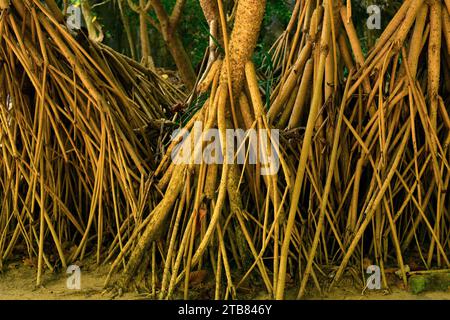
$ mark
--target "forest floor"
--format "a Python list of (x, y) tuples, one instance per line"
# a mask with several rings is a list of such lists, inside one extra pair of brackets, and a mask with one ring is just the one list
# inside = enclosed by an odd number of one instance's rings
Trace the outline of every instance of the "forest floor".
[[(110, 265), (97, 266), (93, 263), (80, 264), (81, 274), (81, 290), (71, 290), (67, 288), (67, 280), (70, 275), (60, 271), (51, 273), (47, 270), (43, 275), (43, 285), (37, 288), (35, 284), (36, 274), (36, 267), (31, 263), (21, 260), (5, 265), (0, 276), (0, 300), (52, 300), (117, 299), (134, 300), (151, 298), (149, 294), (129, 293), (114, 297), (110, 294), (103, 294), (103, 284), (109, 271)], [(367, 290), (361, 295), (362, 288), (347, 277), (347, 281), (343, 281), (335, 288), (328, 292), (321, 294), (312, 289), (306, 298), (317, 300), (323, 299), (344, 300), (381, 300), (385, 299), (392, 300), (450, 300), (450, 288), (446, 291), (426, 292), (416, 295), (403, 288), (400, 281), (394, 281), (390, 294), (382, 290), (374, 291)], [(210, 295), (213, 291), (214, 281), (210, 279), (200, 286), (197, 292), (204, 291), (195, 295), (196, 289), (194, 289), (192, 298), (211, 299)], [(250, 299), (265, 299), (268, 297), (264, 294), (253, 293)], [(295, 289), (291, 288), (287, 294), (287, 298), (295, 298)]]

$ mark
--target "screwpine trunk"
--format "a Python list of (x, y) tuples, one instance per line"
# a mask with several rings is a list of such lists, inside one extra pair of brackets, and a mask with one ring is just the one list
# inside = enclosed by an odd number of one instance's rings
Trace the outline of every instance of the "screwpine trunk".
[[(209, 116), (204, 119), (204, 131), (217, 123), (221, 136), (221, 140), (225, 142), (225, 132), (230, 113), (228, 109), (230, 98), (228, 89), (232, 89), (233, 96), (237, 97), (243, 86), (244, 82), (245, 66), (252, 56), (258, 37), (265, 9), (265, 0), (241, 0), (238, 5), (235, 23), (229, 47), (226, 43), (226, 58), (220, 73), (220, 81), (216, 81), (212, 91), (217, 93), (217, 98), (205, 104), (204, 108), (209, 108)], [(143, 260), (144, 253), (148, 251), (152, 243), (160, 238), (161, 231), (167, 218), (172, 214), (172, 209), (189, 177), (191, 172), (200, 172), (192, 170), (194, 165), (180, 164), (172, 167), (172, 171), (168, 169), (165, 174), (170, 173), (170, 178), (164, 177), (160, 180), (170, 179), (163, 198), (150, 215), (150, 219), (137, 244), (132, 251), (119, 285), (127, 287), (135, 276)], [(182, 235), (181, 246), (189, 246), (187, 262), (188, 266), (177, 278), (177, 266), (172, 274), (168, 291), (169, 297), (174, 285), (179, 281), (179, 277), (184, 274), (187, 288), (189, 281), (190, 268), (198, 264), (211, 241), (213, 235), (219, 227), (218, 223), (227, 194), (229, 172), (233, 172), (225, 159), (221, 171), (218, 192), (215, 198), (210, 221), (195, 252), (193, 250), (192, 219)], [(164, 37), (176, 57), (184, 52), (181, 48), (180, 40), (172, 30), (168, 31), (168, 26), (164, 24), (164, 17), (162, 16), (161, 24)], [(193, 214), (189, 207), (184, 208), (187, 214), (191, 214), (195, 218), (200, 202), (196, 197)], [(233, 198), (237, 192), (236, 187), (232, 192), (228, 191), (229, 200), (231, 204), (240, 203)], [(111, 268), (110, 274), (123, 258), (124, 251), (116, 260)], [(175, 265), (178, 266), (182, 256), (178, 254)], [(202, 111), (200, 111), (198, 120), (203, 120)], [(225, 145), (222, 145), (223, 154), (226, 155)], [(194, 155), (199, 148), (196, 144), (194, 150)], [(178, 62), (185, 58), (180, 55)], [(223, 39), (227, 39), (225, 31)], [(185, 297), (187, 297), (187, 289), (185, 289)], [(167, 273), (164, 277), (168, 282)], [(178, 249), (181, 254), (184, 250)], [(164, 158), (170, 160), (169, 156)], [(226, 88), (231, 82), (231, 86)], [(213, 92), (211, 96), (216, 96)], [(231, 180), (236, 182), (236, 178)]]

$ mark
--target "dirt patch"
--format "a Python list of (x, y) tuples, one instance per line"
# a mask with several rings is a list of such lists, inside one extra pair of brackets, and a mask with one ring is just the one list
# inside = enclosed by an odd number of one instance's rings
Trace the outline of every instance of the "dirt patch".
[[(9, 264), (4, 268), (4, 272), (0, 274), (0, 300), (74, 300), (85, 300), (83, 299), (96, 300), (121, 299), (125, 300), (150, 299), (149, 294), (127, 293), (121, 296), (114, 297), (110, 294), (101, 294), (104, 292), (103, 285), (109, 270), (109, 265), (99, 267), (94, 264), (80, 265), (82, 273), (81, 282), (81, 290), (71, 290), (67, 288), (67, 280), (70, 275), (66, 274), (65, 271), (56, 271), (52, 273), (47, 269), (43, 276), (43, 285), (37, 288), (35, 283), (36, 275), (36, 268), (19, 262)], [(366, 291), (362, 295), (362, 288), (350, 283), (343, 282), (337, 287), (328, 292), (323, 293), (313, 292), (305, 298), (307, 299), (318, 300), (322, 299), (327, 300), (331, 299), (336, 300), (444, 300), (450, 300), (450, 290), (445, 291), (427, 292), (416, 295), (398, 286), (393, 286), (390, 293), (382, 290), (374, 291)], [(296, 290), (292, 289), (287, 296), (287, 298), (295, 298)], [(269, 297), (263, 293), (255, 297), (257, 299), (268, 299)]]
[[(0, 276), (0, 300), (9, 300), (13, 299), (30, 300), (69, 300), (100, 299), (105, 300), (114, 298), (108, 294), (101, 294), (104, 292), (103, 285), (109, 270), (109, 266), (101, 266), (99, 267), (91, 265), (81, 265), (81, 290), (73, 290), (67, 288), (67, 280), (70, 275), (65, 273), (65, 271), (55, 271), (52, 273), (47, 270), (43, 275), (43, 285), (36, 288), (36, 268), (17, 263), (13, 263), (8, 265)], [(119, 299), (142, 299), (142, 295), (126, 293)]]

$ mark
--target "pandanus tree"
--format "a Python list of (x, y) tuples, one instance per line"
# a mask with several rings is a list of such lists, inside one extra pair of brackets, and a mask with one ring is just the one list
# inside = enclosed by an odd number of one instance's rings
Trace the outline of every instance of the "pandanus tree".
[[(287, 138), (294, 142), (289, 148), (292, 152), (288, 160), (293, 166), (297, 165), (287, 208), (287, 219), (280, 237), (281, 246), (276, 290), (274, 294), (275, 298), (282, 300), (285, 296), (285, 286), (287, 277), (291, 278), (293, 269), (288, 267), (306, 260), (306, 266), (301, 275), (301, 282), (298, 296), (303, 297), (309, 279), (309, 275), (313, 274), (314, 282), (319, 289), (316, 273), (313, 268), (317, 250), (321, 251), (320, 258), (328, 259), (326, 249), (330, 242), (324, 244), (325, 232), (335, 239), (338, 248), (344, 249), (341, 231), (334, 226), (336, 214), (331, 207), (340, 199), (341, 183), (338, 168), (342, 149), (346, 147), (345, 134), (342, 129), (346, 103), (340, 92), (347, 93), (351, 79), (348, 74), (354, 72), (358, 62), (363, 63), (363, 55), (350, 14), (351, 6), (343, 6), (341, 1), (327, 0), (329, 1), (297, 1), (288, 27), (272, 47), (273, 67), (274, 73), (279, 74), (279, 79), (273, 90), (268, 115), (268, 122), (279, 128), (287, 131)], [(332, 224), (331, 230), (323, 230), (326, 223)], [(296, 252), (292, 258), (289, 254), (294, 246)], [(290, 139), (295, 132), (301, 139)], [(298, 219), (299, 207), (300, 211), (302, 219)], [(321, 241), (325, 251), (320, 250)], [(370, 87), (364, 83), (366, 90)], [(316, 271), (322, 272), (319, 266)], [(303, 220), (308, 222), (305, 227)]]
[[(271, 49), (270, 70), (258, 69), (252, 61), (265, 9), (265, 0), (238, 0), (229, 16), (221, 0), (199, 0), (211, 32), (210, 46), (199, 76), (189, 100), (148, 68), (94, 41), (81, 32), (74, 36), (64, 27), (64, 17), (53, 0), (0, 0), (0, 266), (21, 243), (38, 262), (38, 284), (42, 283), (42, 271), (83, 258), (92, 249), (98, 262), (113, 262), (105, 284), (114, 289), (145, 288), (155, 298), (192, 297), (191, 285), (208, 273), (214, 275), (214, 298), (240, 298), (246, 286), (266, 291), (270, 298), (282, 299), (291, 296), (292, 289), (300, 299), (314, 286), (320, 291), (337, 285), (347, 272), (363, 282), (358, 271), (371, 264), (380, 266), (383, 286), (389, 288), (387, 273), (395, 270), (406, 283), (409, 269), (449, 268), (450, 224), (448, 189), (450, 177), (450, 114), (450, 0), (405, 0), (367, 55), (352, 19), (352, 1), (328, 0), (296, 0), (290, 23)], [(158, 1), (141, 2), (144, 9), (154, 8), (162, 31), (178, 19), (185, 1), (179, 1), (170, 17)], [(166, 124), (179, 123), (181, 132), (166, 141)], [(185, 100), (191, 113), (173, 114), (167, 110)], [(269, 142), (257, 135), (257, 145), (251, 145), (250, 129), (268, 132)], [(228, 139), (230, 130), (245, 132), (240, 146)], [(279, 171), (263, 173), (273, 157), (279, 161)], [(210, 146), (214, 142), (213, 161), (206, 162), (203, 151)], [(238, 163), (239, 149), (248, 146), (242, 161)], [(182, 149), (185, 162), (174, 161)], [(279, 143), (275, 140), (275, 129), (282, 130)], [(208, 136), (210, 129), (217, 129), (218, 136)], [(55, 252), (49, 252), (48, 242), (54, 244)], [(272, 82), (272, 89), (260, 84)], [(160, 120), (170, 115), (173, 121)], [(252, 163), (250, 151), (257, 161)]]
[[(248, 211), (244, 203), (259, 193), (260, 167), (247, 165), (241, 168), (236, 164), (229, 164), (226, 141), (226, 128), (268, 128), (254, 66), (250, 60), (258, 38), (266, 1), (256, 0), (240, 0), (237, 5), (235, 19), (230, 39), (227, 34), (227, 27), (222, 1), (218, 0), (216, 8), (213, 1), (202, 1), (203, 8), (215, 8), (211, 12), (204, 10), (209, 23), (218, 18), (226, 55), (214, 61), (199, 88), (210, 96), (203, 106), (186, 125), (185, 129), (190, 130), (196, 121), (202, 123), (203, 129), (218, 128), (220, 134), (219, 143), (224, 158), (222, 164), (203, 162), (197, 165), (192, 161), (187, 164), (176, 164), (171, 161), (171, 152), (179, 141), (173, 140), (154, 175), (159, 178), (158, 188), (165, 191), (164, 196), (134, 236), (124, 247), (111, 268), (111, 272), (115, 271), (126, 256), (128, 261), (122, 275), (115, 284), (127, 288), (143, 275), (148, 264), (154, 271), (157, 266), (154, 258), (157, 253), (162, 256), (162, 279), (160, 283), (160, 298), (172, 297), (178, 284), (184, 280), (184, 298), (189, 297), (189, 286), (192, 273), (202, 269), (207, 264), (211, 266), (216, 278), (215, 297), (236, 297), (236, 289), (256, 267), (268, 292), (273, 293), (273, 286), (266, 266), (262, 258), (274, 233), (272, 220), (276, 220), (280, 206), (281, 198), (276, 187), (277, 175), (264, 177), (267, 194), (275, 206), (274, 214), (270, 214), (268, 205), (265, 213)], [(237, 280), (230, 268), (231, 258), (238, 265), (246, 268)], [(253, 196), (241, 197), (241, 180), (243, 173), (250, 181), (244, 187)], [(200, 152), (204, 139), (193, 143), (193, 159)], [(264, 236), (263, 242), (253, 240), (252, 233)], [(227, 284), (225, 289), (220, 285), (225, 272)], [(228, 244), (232, 246), (231, 254), (227, 248)]]
[[(354, 193), (356, 201), (364, 204), (361, 217), (353, 217), (352, 224), (353, 233), (349, 239), (349, 245), (336, 273), (336, 279), (339, 279), (369, 225), (374, 222), (374, 245), (382, 268), (387, 259), (388, 246), (394, 247), (396, 259), (405, 281), (404, 254), (414, 249), (422, 259), (423, 267), (430, 268), (434, 265), (449, 267), (448, 190), (450, 174), (448, 145), (450, 141), (448, 86), (441, 78), (449, 77), (450, 37), (449, 31), (450, 19), (450, 1), (405, 0), (402, 5), (383, 33), (355, 76), (355, 81), (348, 93), (347, 100), (360, 88), (362, 82), (369, 80), (372, 88), (366, 99), (367, 113), (367, 122), (353, 133), (362, 149), (357, 169), (357, 182), (361, 181), (361, 172), (367, 173), (367, 165), (372, 166), (370, 186), (364, 198), (358, 198), (358, 192)], [(385, 240), (388, 235), (391, 239), (391, 245)]]
[(65, 26), (62, 13), (53, 0), (15, 0), (0, 3), (1, 38), (0, 43), (0, 160), (0, 266), (19, 246), (23, 246), (31, 259), (37, 258), (37, 285), (41, 284), (44, 267), (51, 270), (60, 265), (64, 267), (84, 256), (87, 251), (94, 250), (98, 262), (102, 261), (110, 243), (112, 252), (127, 236), (126, 229), (143, 219), (145, 209), (152, 206), (148, 177), (155, 164), (159, 147), (157, 141), (165, 112), (184, 96), (155, 74), (128, 58), (102, 45), (92, 41), (82, 31), (74, 37)]
[[(443, 1), (432, 1), (406, 0), (367, 56), (364, 55), (351, 19), (351, 2), (344, 4), (339, 1), (298, 1), (294, 10), (293, 19), (273, 48), (274, 67), (282, 74), (272, 94), (271, 105), (268, 113), (269, 121), (284, 129), (304, 133), (297, 148), (300, 155), (281, 252), (277, 298), (283, 299), (286, 269), (293, 261), (286, 253), (295, 246), (301, 261), (306, 260), (306, 267), (302, 273), (298, 297), (304, 297), (310, 274), (319, 289), (313, 270), (323, 271), (320, 265), (340, 265), (330, 273), (334, 278), (331, 287), (336, 284), (350, 267), (366, 265), (368, 261), (381, 267), (383, 287), (387, 288), (386, 264), (396, 264), (405, 283), (407, 268), (405, 260), (413, 256), (422, 257), (423, 268), (429, 268), (434, 264), (448, 267), (448, 199), (446, 192), (449, 183), (448, 148), (449, 137), (448, 114), (448, 86), (440, 79), (440, 75), (448, 76), (448, 8)], [(308, 223), (306, 229), (297, 215), (299, 207)], [(339, 90), (343, 78), (347, 78), (347, 89)], [(294, 238), (296, 234), (304, 235), (298, 240)], [(395, 257), (394, 262), (388, 258), (391, 254)]]
[[(338, 1), (297, 1), (287, 30), (273, 47), (273, 71), (280, 76), (272, 92), (267, 115), (253, 64), (248, 61), (252, 48), (243, 36), (254, 31), (254, 25), (243, 18), (260, 17), (246, 5), (252, 2), (240, 0), (231, 39), (227, 39), (227, 28), (221, 2), (201, 2), (210, 26), (219, 19), (226, 53), (224, 59), (212, 58), (196, 91), (210, 95), (208, 101), (184, 127), (190, 131), (199, 120), (205, 129), (219, 126), (223, 140), (223, 128), (279, 128), (287, 131), (281, 141), (279, 156), (281, 167), (278, 175), (260, 177), (260, 167), (229, 165), (176, 165), (170, 161), (170, 153), (179, 141), (173, 141), (154, 175), (159, 178), (158, 187), (166, 193), (142, 228), (135, 233), (136, 243), (128, 242), (112, 267), (114, 271), (125, 257), (130, 256), (119, 286), (127, 287), (136, 274), (143, 275), (148, 264), (155, 270), (157, 261), (144, 254), (151, 247), (152, 257), (158, 252), (164, 258), (160, 297), (172, 297), (177, 284), (184, 280), (184, 297), (188, 298), (191, 275), (211, 265), (216, 278), (216, 297), (235, 297), (240, 287), (256, 270), (269, 295), (279, 299), (285, 298), (286, 288), (299, 273), (298, 298), (305, 297), (310, 278), (320, 291), (319, 274), (330, 273), (336, 285), (346, 270), (353, 270), (370, 262), (381, 266), (383, 285), (387, 288), (386, 265), (396, 265), (405, 283), (407, 270), (404, 254), (422, 256), (423, 245), (410, 244), (419, 236), (430, 241), (425, 266), (448, 264), (448, 213), (445, 193), (448, 183), (448, 115), (444, 100), (432, 92), (447, 92), (447, 88), (440, 82), (434, 53), (446, 53), (447, 47), (435, 38), (445, 30), (447, 11), (419, 18), (417, 6), (424, 2), (406, 1), (366, 58), (351, 18), (351, 3)], [(222, 269), (225, 273), (227, 284), (224, 293), (221, 286)], [(411, 42), (405, 42), (415, 21), (418, 30), (410, 34)], [(237, 275), (230, 270), (235, 263), (243, 273)], [(427, 44), (429, 54), (420, 54)], [(431, 33), (434, 24), (443, 26)], [(422, 31), (421, 41), (413, 40)], [(171, 227), (164, 237), (165, 224)], [(420, 74), (423, 80), (413, 80)], [(194, 153), (201, 149), (195, 144)]]

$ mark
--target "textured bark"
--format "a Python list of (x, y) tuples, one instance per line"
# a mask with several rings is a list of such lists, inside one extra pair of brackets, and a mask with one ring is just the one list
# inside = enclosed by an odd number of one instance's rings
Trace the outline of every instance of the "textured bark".
[(206, 19), (206, 21), (207, 19), (209, 26), (213, 20), (218, 21), (219, 19), (218, 9), (216, 0), (200, 0), (200, 5), (202, 9)]
[[(241, 0), (238, 4), (235, 23), (231, 37), (229, 49), (230, 58), (229, 56), (231, 75), (231, 79), (234, 98), (238, 98), (243, 85), (246, 61), (250, 60), (257, 42), (264, 14), (266, 1), (264, 0)], [(226, 80), (228, 72), (227, 71), (227, 64), (225, 63), (222, 68), (222, 81)]]
[[(243, 86), (245, 64), (252, 56), (258, 37), (265, 7), (265, 0), (240, 0), (237, 12), (236, 20), (230, 43), (229, 59), (231, 63), (231, 78), (236, 96)], [(131, 255), (120, 284), (126, 288), (134, 277), (141, 263), (145, 252), (149, 249), (152, 242), (159, 239), (161, 230), (175, 202), (179, 195), (186, 180), (185, 176), (187, 167), (179, 164), (174, 170), (164, 197), (152, 213), (152, 217)], [(191, 265), (196, 265), (206, 249), (216, 228), (225, 199), (227, 189), (228, 165), (223, 165), (222, 170), (216, 204), (210, 223), (200, 244), (191, 261)], [(225, 108), (229, 92), (226, 88), (228, 69), (225, 63), (221, 71), (221, 82), (219, 86), (218, 121), (218, 127), (224, 135), (225, 126)], [(179, 37), (171, 38), (175, 33), (169, 30), (170, 25), (168, 16), (158, 1), (154, 0), (153, 5), (160, 21), (164, 38), (168, 43), (169, 48), (178, 46)], [(241, 202), (238, 196), (237, 183), (237, 172), (234, 173), (228, 189), (231, 204), (236, 211)], [(230, 170), (237, 170), (236, 166)], [(179, 46), (175, 51), (180, 50)]]
[(210, 39), (209, 49), (210, 53), (209, 58), (208, 65), (211, 66), (217, 58), (216, 50), (217, 48), (216, 42), (220, 43), (221, 46), (223, 46), (223, 38), (222, 40), (219, 24), (220, 19), (217, 4), (217, 0), (200, 0), (200, 5), (202, 8), (205, 17), (209, 25)]
[(165, 197), (162, 200), (155, 208), (152, 213), (152, 217), (145, 230), (137, 243), (135, 248), (132, 252), (130, 259), (127, 265), (122, 278), (122, 285), (127, 288), (129, 284), (134, 277), (140, 265), (145, 252), (147, 252), (150, 247), (151, 243), (159, 238), (164, 229), (164, 224), (176, 200), (182, 189), (185, 178), (185, 170), (186, 166), (181, 165), (176, 168), (174, 175), (166, 191)]
[(438, 95), (440, 79), (440, 62), (441, 64), (440, 54), (442, 38), (442, 12), (441, 14), (442, 7), (440, 1), (436, 0), (431, 2), (430, 13), (430, 36), (428, 52), (428, 92), (430, 100), (430, 109), (431, 123), (434, 129), (437, 133), (437, 122), (438, 100)]

